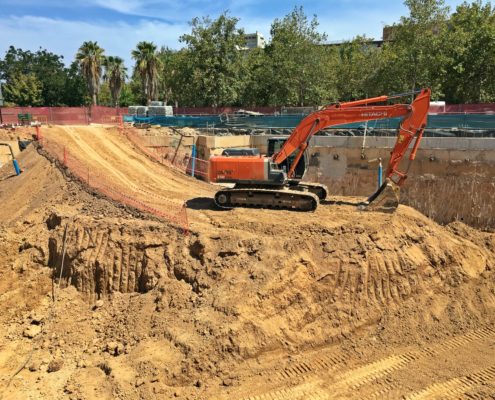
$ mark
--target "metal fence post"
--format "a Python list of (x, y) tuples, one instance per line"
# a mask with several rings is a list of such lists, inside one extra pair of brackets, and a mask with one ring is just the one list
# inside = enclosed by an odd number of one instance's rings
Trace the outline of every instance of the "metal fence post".
[(195, 174), (195, 170), (196, 152), (196, 146), (194, 143), (192, 146), (192, 151), (191, 158), (192, 156), (191, 171), (191, 175), (193, 178)]
[(378, 188), (381, 188), (382, 184), (382, 179), (383, 171), (382, 162), (381, 158), (379, 158), (378, 171)]
[(19, 176), (21, 173), (21, 171), (17, 160), (14, 157), (13, 162), (13, 164), (16, 175)]

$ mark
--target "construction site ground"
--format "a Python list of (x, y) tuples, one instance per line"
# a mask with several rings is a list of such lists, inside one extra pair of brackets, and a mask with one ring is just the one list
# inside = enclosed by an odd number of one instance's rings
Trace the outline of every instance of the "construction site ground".
[(186, 236), (180, 226), (105, 197), (69, 172), (38, 146), (32, 145), (18, 157), (24, 173), (14, 176), (11, 164), (0, 168), (0, 399), (257, 399), (495, 399), (495, 234), (476, 230), (457, 221), (442, 227), (412, 208), (401, 205), (395, 214), (359, 211), (353, 204), (356, 199), (328, 197), (314, 213), (253, 209), (217, 210), (211, 198), (217, 188), (150, 159), (115, 127), (91, 126), (43, 126), (44, 140), (62, 145), (95, 176), (105, 176), (117, 190), (166, 212), (187, 203), (189, 232)]

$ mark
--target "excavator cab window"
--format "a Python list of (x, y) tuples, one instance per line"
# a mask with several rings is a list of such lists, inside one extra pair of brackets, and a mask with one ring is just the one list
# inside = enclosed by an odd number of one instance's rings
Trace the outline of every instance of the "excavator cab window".
[[(271, 156), (279, 151), (287, 140), (287, 137), (274, 137), (268, 139), (268, 152), (267, 156)], [(302, 179), (302, 178), (306, 170), (307, 160), (307, 155), (305, 154), (299, 161), (297, 166), (296, 166), (294, 179)], [(287, 158), (284, 162), (280, 164), (279, 168), (285, 171), (285, 172), (289, 171), (291, 165), (295, 158), (296, 154), (293, 154)]]

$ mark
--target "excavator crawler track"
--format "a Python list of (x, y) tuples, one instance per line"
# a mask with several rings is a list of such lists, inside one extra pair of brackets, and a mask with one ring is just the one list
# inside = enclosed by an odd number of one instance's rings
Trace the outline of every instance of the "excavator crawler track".
[(299, 183), (295, 186), (289, 186), (290, 190), (299, 190), (308, 191), (318, 196), (319, 200), (325, 200), (328, 194), (328, 189), (326, 185), (317, 183), (309, 182), (297, 182)]
[(240, 188), (227, 188), (221, 190), (214, 195), (215, 203), (218, 207), (226, 209), (237, 207), (249, 207), (262, 208), (283, 209), (299, 211), (315, 211), (319, 203), (319, 199), (317, 195), (313, 193), (299, 190), (279, 189)]

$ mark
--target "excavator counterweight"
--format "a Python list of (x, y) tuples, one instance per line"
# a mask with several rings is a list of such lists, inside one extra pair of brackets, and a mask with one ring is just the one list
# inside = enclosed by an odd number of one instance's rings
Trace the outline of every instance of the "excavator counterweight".
[[(293, 210), (308, 211), (315, 210), (320, 200), (325, 199), (328, 193), (326, 186), (318, 183), (302, 182), (302, 177), (297, 177), (295, 171), (304, 156), (312, 136), (321, 130), (331, 126), (357, 122), (402, 117), (399, 127), (397, 139), (386, 170), (385, 183), (361, 206), (369, 210), (394, 211), (399, 203), (399, 188), (407, 177), (407, 173), (419, 147), (426, 123), (430, 97), (430, 89), (422, 89), (411, 104), (375, 105), (387, 101), (398, 96), (384, 96), (327, 106), (310, 114), (302, 120), (277, 152), (271, 156), (213, 156), (210, 160), (210, 181), (214, 182), (234, 184), (234, 187), (224, 188), (215, 194), (215, 202), (219, 207), (228, 208), (240, 206), (268, 208), (281, 208)], [(405, 171), (399, 170), (399, 165), (414, 138), (415, 142), (409, 156), (409, 162)]]

